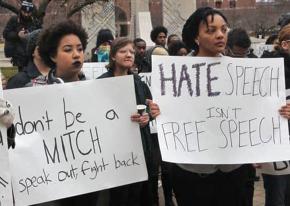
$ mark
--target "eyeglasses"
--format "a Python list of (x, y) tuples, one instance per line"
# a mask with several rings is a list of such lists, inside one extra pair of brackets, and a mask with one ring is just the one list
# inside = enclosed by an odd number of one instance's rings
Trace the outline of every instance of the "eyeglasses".
[[(238, 52), (235, 51), (235, 52), (230, 48), (229, 47), (227, 48), (228, 54), (229, 56), (234, 57), (238, 57), (243, 58), (248, 56), (251, 52), (249, 48), (244, 51)], [(245, 48), (239, 48), (242, 50)]]

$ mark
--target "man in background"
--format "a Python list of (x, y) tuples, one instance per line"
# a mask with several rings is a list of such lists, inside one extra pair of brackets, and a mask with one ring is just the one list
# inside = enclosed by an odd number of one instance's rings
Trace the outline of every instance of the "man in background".
[(27, 56), (26, 52), (27, 40), (27, 36), (33, 31), (41, 27), (37, 20), (31, 15), (34, 9), (34, 5), (31, 2), (23, 0), (18, 16), (12, 16), (9, 20), (5, 27), (3, 32), (3, 36), (5, 40), (4, 52), (6, 57), (10, 57), (13, 65), (18, 67), (18, 70), (21, 71), (23, 67), (27, 64)]

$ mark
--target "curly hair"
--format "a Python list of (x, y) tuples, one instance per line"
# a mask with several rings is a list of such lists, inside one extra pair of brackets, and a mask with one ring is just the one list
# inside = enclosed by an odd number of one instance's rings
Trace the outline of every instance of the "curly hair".
[(86, 32), (81, 26), (76, 24), (72, 21), (70, 20), (66, 20), (50, 27), (42, 31), (37, 45), (39, 46), (38, 50), (40, 56), (45, 64), (53, 69), (55, 69), (56, 65), (55, 62), (53, 62), (51, 58), (56, 56), (57, 54), (57, 50), (61, 40), (64, 36), (72, 34), (76, 35), (80, 40), (83, 48), (85, 51), (87, 44), (88, 36)]
[(214, 15), (218, 15), (222, 17), (227, 24), (228, 22), (226, 18), (221, 12), (210, 7), (202, 7), (198, 9), (187, 19), (187, 20), (183, 27), (182, 34), (182, 39), (188, 48), (192, 49), (197, 53), (199, 49), (199, 47), (195, 41), (195, 40), (199, 33), (199, 26), (201, 23), (205, 23), (208, 27), (208, 22), (207, 18), (210, 16), (212, 22), (214, 19)]
[(229, 31), (228, 36), (227, 46), (231, 49), (235, 46), (237, 46), (243, 48), (249, 48), (251, 45), (251, 41), (249, 36), (245, 30), (241, 28), (236, 28)]
[(168, 31), (167, 30), (164, 26), (159, 26), (155, 27), (152, 31), (151, 30), (150, 37), (153, 42), (155, 42), (157, 38), (160, 33), (163, 33), (167, 36)]
[(168, 51), (169, 55), (173, 56), (177, 56), (178, 55), (178, 51), (183, 48), (187, 50), (187, 54), (188, 53), (190, 52), (188, 48), (186, 46), (182, 41), (177, 41), (173, 42), (168, 48)]
[(135, 45), (140, 42), (145, 42), (146, 44), (146, 41), (144, 39), (140, 38), (135, 38), (133, 41), (134, 45)]
[(102, 44), (106, 42), (107, 42), (111, 43), (114, 39), (114, 37), (111, 31), (112, 30), (106, 29), (103, 29), (99, 30), (97, 37), (96, 46), (97, 48)]

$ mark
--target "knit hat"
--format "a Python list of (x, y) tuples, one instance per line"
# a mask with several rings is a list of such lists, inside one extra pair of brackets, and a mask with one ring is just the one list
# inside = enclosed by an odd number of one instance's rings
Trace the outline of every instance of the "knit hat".
[(36, 47), (38, 38), (41, 31), (41, 29), (37, 29), (39, 30), (34, 30), (33, 32), (29, 33), (29, 34), (27, 38), (27, 46), (26, 48), (27, 54), (30, 58), (34, 52), (34, 51)]
[(32, 12), (34, 8), (34, 7), (33, 3), (26, 1), (22, 1), (21, 8), (22, 11), (28, 12)]
[(110, 42), (109, 43), (113, 41), (114, 39), (112, 32), (108, 29), (102, 29), (98, 32), (96, 46), (97, 48), (102, 44), (106, 42)]

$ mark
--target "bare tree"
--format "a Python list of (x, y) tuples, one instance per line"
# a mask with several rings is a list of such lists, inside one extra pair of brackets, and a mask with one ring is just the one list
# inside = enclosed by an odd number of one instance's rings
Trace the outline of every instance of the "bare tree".
[[(67, 11), (66, 13), (66, 17), (69, 18), (86, 7), (87, 6), (93, 4), (97, 2), (107, 2), (110, 0), (76, 0), (78, 1), (70, 0), (39, 0), (39, 6), (34, 8), (36, 8), (33, 14), (33, 16), (37, 18), (41, 22), (43, 22), (43, 19), (46, 13), (46, 11), (49, 5), (53, 3), (56, 3), (62, 7), (66, 7)], [(0, 0), (0, 7), (2, 7), (12, 12), (18, 14), (19, 10), (22, 0), (17, 0), (15, 5), (13, 4), (11, 0)], [(34, 3), (34, 1), (30, 0), (26, 0), (29, 1)]]

